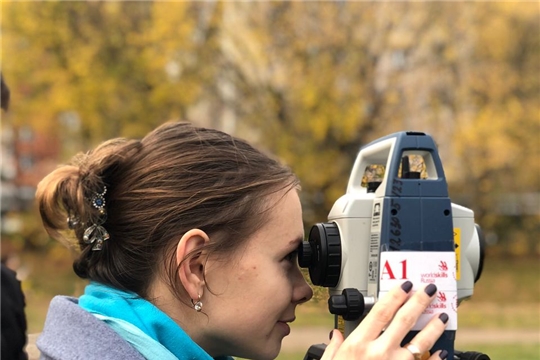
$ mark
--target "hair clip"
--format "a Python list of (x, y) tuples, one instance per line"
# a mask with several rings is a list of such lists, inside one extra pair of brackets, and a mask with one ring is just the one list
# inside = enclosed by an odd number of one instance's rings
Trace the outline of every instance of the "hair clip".
[(100, 211), (100, 213), (104, 214), (105, 213), (105, 209), (106, 202), (104, 196), (105, 195), (107, 191), (107, 187), (105, 185), (102, 193), (95, 193), (91, 200), (91, 205)]
[(92, 206), (99, 210), (100, 215), (95, 224), (93, 224), (86, 228), (83, 234), (83, 239), (84, 243), (89, 244), (93, 244), (92, 249), (93, 251), (97, 251), (102, 250), (104, 241), (108, 240), (110, 236), (107, 230), (102, 226), (105, 222), (107, 216), (105, 208), (105, 204), (106, 204), (104, 196), (108, 190), (105, 185), (103, 192), (99, 193), (95, 193), (91, 200)]
[(83, 237), (83, 241), (87, 244), (94, 244), (91, 249), (95, 251), (102, 250), (104, 241), (109, 240), (110, 236), (106, 229), (102, 226), (97, 224), (93, 224), (84, 231)]
[(69, 215), (67, 219), (67, 223), (68, 227), (70, 230), (74, 230), (77, 225), (78, 225), (80, 221), (78, 217), (76, 215), (69, 213)]

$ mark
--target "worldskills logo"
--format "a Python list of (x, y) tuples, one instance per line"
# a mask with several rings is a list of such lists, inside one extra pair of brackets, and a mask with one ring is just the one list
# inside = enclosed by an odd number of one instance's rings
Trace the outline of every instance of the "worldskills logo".
[(446, 305), (447, 299), (447, 297), (445, 292), (443, 291), (439, 291), (437, 295), (436, 300), (435, 302), (429, 305), (429, 308), (432, 309), (446, 309), (447, 307), (447, 303)]
[(437, 270), (421, 274), (421, 282), (424, 283), (434, 283), (436, 279), (441, 279), (448, 278), (448, 265), (446, 261), (441, 260), (437, 266)]
[(440, 271), (448, 271), (448, 266), (446, 262), (441, 260), (439, 266), (438, 266)]
[(446, 302), (447, 298), (446, 299), (446, 294), (444, 292), (440, 291), (439, 292), (437, 296), (437, 300), (441, 302)]

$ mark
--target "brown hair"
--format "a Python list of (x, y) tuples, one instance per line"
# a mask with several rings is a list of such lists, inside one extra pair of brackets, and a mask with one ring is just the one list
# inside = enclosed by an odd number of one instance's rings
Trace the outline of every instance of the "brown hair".
[[(74, 228), (76, 243), (81, 251), (73, 266), (77, 275), (147, 297), (152, 278), (161, 273), (158, 267), (166, 261), (169, 266), (167, 279), (177, 297), (181, 288), (176, 275), (175, 245), (183, 234), (194, 227), (206, 232), (211, 240), (205, 251), (219, 253), (235, 250), (265, 222), (265, 198), (272, 193), (297, 186), (298, 180), (288, 168), (239, 139), (213, 129), (198, 128), (186, 123), (167, 123), (157, 128), (141, 140), (116, 139), (105, 142), (92, 151), (75, 156), (70, 164), (59, 167), (40, 182), (36, 194), (44, 227), (51, 236), (59, 240), (66, 239), (63, 234), (68, 230), (67, 217), (76, 216), (79, 221)], [(105, 197), (107, 218), (103, 226), (110, 234), (101, 251), (91, 251), (92, 245), (86, 244), (82, 239), (85, 228), (97, 221), (100, 212), (90, 204), (90, 197), (103, 191), (104, 185), (108, 188)]]

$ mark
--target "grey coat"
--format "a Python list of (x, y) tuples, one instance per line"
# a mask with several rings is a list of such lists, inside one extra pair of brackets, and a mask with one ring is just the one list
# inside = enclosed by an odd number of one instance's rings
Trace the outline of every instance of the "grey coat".
[(55, 296), (51, 302), (45, 323), (43, 331), (37, 341), (37, 346), (41, 353), (41, 360), (76, 360), (80, 359), (91, 360), (146, 360), (141, 354), (107, 325), (80, 307), (77, 298), (62, 296)]

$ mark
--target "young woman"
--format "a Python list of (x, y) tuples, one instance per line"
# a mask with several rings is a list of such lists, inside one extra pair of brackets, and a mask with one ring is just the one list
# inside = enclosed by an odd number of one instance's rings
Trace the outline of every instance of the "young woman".
[[(295, 307), (310, 299), (313, 294), (296, 264), (296, 250), (304, 235), (297, 179), (289, 169), (241, 140), (215, 130), (199, 128), (183, 123), (169, 123), (159, 127), (141, 140), (116, 139), (104, 143), (92, 151), (75, 157), (71, 164), (60, 167), (47, 176), (38, 186), (37, 197), (44, 226), (51, 236), (74, 243), (81, 251), (73, 267), (77, 275), (91, 281), (80, 298), (56, 296), (51, 303), (44, 329), (37, 343), (44, 359), (218, 359), (233, 356), (256, 359), (273, 359), (278, 355), (283, 338), (290, 333), (289, 323), (295, 320)], [(402, 349), (400, 342), (433, 298), (434, 285), (409, 297), (412, 283), (406, 282), (378, 303), (354, 333), (344, 341), (339, 332), (335, 332), (323, 359), (418, 359), (417, 352), (428, 351), (444, 330), (446, 318), (435, 318), (413, 340), (414, 346)], [(429, 359), (442, 359), (445, 355), (437, 352)]]

